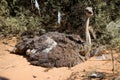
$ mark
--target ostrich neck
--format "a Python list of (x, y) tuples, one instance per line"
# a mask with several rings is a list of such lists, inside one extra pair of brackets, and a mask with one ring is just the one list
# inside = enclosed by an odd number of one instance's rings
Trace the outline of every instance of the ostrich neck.
[(90, 47), (91, 43), (91, 39), (89, 31), (89, 27), (90, 17), (87, 17), (85, 27), (86, 31), (85, 29), (86, 41), (86, 42)]

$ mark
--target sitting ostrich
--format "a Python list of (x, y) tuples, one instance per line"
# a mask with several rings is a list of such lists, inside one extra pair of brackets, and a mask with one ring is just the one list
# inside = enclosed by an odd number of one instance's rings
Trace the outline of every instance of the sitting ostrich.
[[(32, 37), (27, 37), (27, 36), (23, 38), (21, 42), (16, 45), (13, 51), (13, 52), (18, 54), (27, 55), (31, 64), (39, 66), (48, 67), (61, 67), (65, 66), (67, 67), (71, 67), (75, 65), (84, 61), (85, 61), (85, 56), (87, 60), (90, 56), (91, 46), (91, 39), (89, 31), (89, 20), (90, 18), (93, 14), (92, 8), (91, 7), (87, 7), (85, 10), (86, 16), (87, 16), (85, 28), (86, 40), (86, 41), (84, 44), (83, 42), (79, 35), (71, 34), (67, 34), (56, 32), (49, 32), (44, 34), (40, 36), (36, 36), (31, 38)], [(83, 45), (85, 49), (86, 50), (82, 50), (81, 51), (81, 47), (83, 49)], [(81, 56), (83, 52), (84, 56)]]
[(91, 37), (89, 31), (89, 27), (90, 17), (94, 16), (93, 15), (93, 12), (92, 7), (87, 7), (85, 10), (86, 17), (85, 30), (85, 35), (86, 41), (84, 47), (87, 49), (85, 55), (85, 56), (87, 60), (90, 56), (91, 44)]

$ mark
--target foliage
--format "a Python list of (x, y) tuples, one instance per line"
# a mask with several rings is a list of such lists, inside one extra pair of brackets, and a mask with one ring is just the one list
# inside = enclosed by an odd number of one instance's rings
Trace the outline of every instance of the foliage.
[[(44, 28), (49, 31), (49, 30), (53, 29), (60, 28), (62, 32), (64, 32), (68, 31), (74, 33), (80, 34), (83, 38), (84, 36), (83, 32), (84, 30), (84, 23), (85, 19), (84, 10), (87, 6), (92, 6), (94, 11), (94, 15), (91, 20), (90, 25), (92, 25), (92, 26), (96, 33), (97, 38), (97, 42), (98, 42), (101, 44), (108, 44), (110, 43), (109, 39), (113, 39), (114, 37), (109, 34), (112, 32), (107, 31), (106, 30), (106, 26), (113, 21), (117, 21), (120, 17), (120, 11), (119, 9), (120, 5), (120, 0), (104, 0), (106, 1), (100, 0), (38, 0), (38, 2), (40, 6), (40, 13), (41, 15), (38, 14), (38, 10), (35, 8), (34, 4), (34, 0), (1, 0), (0, 3), (0, 32), (1, 30), (0, 34), (8, 35), (11, 34), (20, 34), (25, 31), (30, 31), (32, 32), (39, 29)], [(60, 27), (57, 23), (57, 14), (59, 10), (62, 14), (62, 21)], [(118, 34), (120, 33), (117, 33), (114, 35)], [(30, 2), (32, 1), (33, 3)], [(113, 32), (115, 31), (111, 31)]]
[(7, 2), (5, 0), (1, 0), (0, 3), (0, 15), (4, 16), (9, 15), (9, 11)]
[(120, 32), (120, 20), (115, 21), (113, 23), (113, 21), (108, 24), (107, 27), (106, 27), (109, 34), (110, 37), (111, 35), (111, 38), (109, 42), (110, 42), (111, 47), (119, 47), (120, 45), (120, 34), (119, 36)]

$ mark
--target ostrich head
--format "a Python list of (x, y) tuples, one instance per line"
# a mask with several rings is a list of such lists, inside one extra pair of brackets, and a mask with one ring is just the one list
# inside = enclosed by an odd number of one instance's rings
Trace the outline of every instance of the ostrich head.
[(93, 16), (93, 12), (92, 7), (86, 7), (85, 12), (87, 17), (89, 17)]

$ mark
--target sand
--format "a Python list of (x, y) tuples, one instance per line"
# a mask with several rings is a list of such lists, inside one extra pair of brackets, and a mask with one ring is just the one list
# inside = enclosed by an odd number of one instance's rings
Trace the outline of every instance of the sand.
[[(6, 78), (6, 80), (84, 80), (86, 79), (82, 79), (89, 73), (95, 71), (103, 72), (109, 74), (111, 74), (112, 78), (111, 79), (105, 79), (106, 80), (112, 80), (112, 79), (115, 75), (113, 75), (112, 70), (112, 64), (111, 60), (96, 60), (96, 58), (95, 57), (91, 58), (87, 61), (77, 65), (71, 68), (64, 67), (56, 68), (45, 68), (43, 67), (30, 65), (30, 64), (25, 57), (24, 57), (20, 55), (12, 54), (8, 51), (11, 51), (13, 47), (16, 43), (16, 39), (15, 37), (11, 39), (5, 39), (0, 41), (0, 78)], [(115, 72), (117, 75), (119, 71), (118, 68), (120, 68), (120, 63), (116, 61), (115, 62)], [(74, 74), (75, 72), (75, 75), (71, 75)]]

